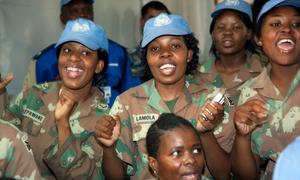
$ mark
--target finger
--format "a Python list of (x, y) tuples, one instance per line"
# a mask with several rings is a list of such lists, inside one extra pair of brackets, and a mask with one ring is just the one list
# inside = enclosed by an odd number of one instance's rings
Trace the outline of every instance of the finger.
[(13, 79), (14, 78), (13, 73), (9, 73), (6, 77), (6, 78), (2, 80), (0, 78), (0, 87), (1, 89), (7, 86)]

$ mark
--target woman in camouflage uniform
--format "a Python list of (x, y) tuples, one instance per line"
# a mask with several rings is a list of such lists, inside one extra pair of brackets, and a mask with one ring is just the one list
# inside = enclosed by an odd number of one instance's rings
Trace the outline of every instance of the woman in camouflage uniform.
[[(166, 112), (172, 112), (190, 121), (197, 129), (201, 134), (201, 138), (206, 158), (206, 171), (208, 176), (208, 167), (213, 176), (225, 178), (229, 176), (230, 168), (228, 152), (230, 151), (233, 140), (233, 124), (227, 121), (223, 121), (223, 114), (224, 106), (220, 103), (208, 101), (221, 91), (211, 85), (207, 85), (194, 79), (190, 76), (195, 72), (198, 62), (198, 54), (199, 50), (197, 46), (198, 42), (193, 35), (189, 28), (187, 23), (181, 16), (162, 14), (148, 20), (145, 25), (141, 47), (143, 48), (143, 60), (147, 65), (148, 73), (154, 77), (141, 85), (127, 91), (117, 98), (110, 112), (113, 115), (119, 115), (120, 121), (114, 121), (112, 117), (100, 122), (106, 123), (97, 130), (95, 134), (107, 140), (103, 158), (103, 165), (105, 176), (110, 179), (122, 179), (126, 174), (132, 176), (132, 179), (151, 179), (155, 178), (149, 171), (145, 139), (148, 129), (153, 122), (155, 122), (160, 114)], [(121, 126), (121, 132), (119, 140), (117, 141), (119, 134), (119, 126)]]
[(271, 66), (263, 70), (261, 74), (254, 79), (247, 81), (241, 88), (241, 93), (239, 101), (239, 105), (236, 110), (234, 120), (237, 131), (234, 145), (232, 151), (232, 162), (234, 172), (242, 179), (257, 179), (260, 177), (263, 179), (271, 179), (277, 158), (281, 151), (298, 136), (300, 135), (300, 95), (299, 97), (300, 86), (300, 1), (290, 0), (269, 0), (263, 7), (258, 15), (256, 31), (256, 37), (257, 45), (260, 46), (267, 56)]
[[(10, 103), (6, 108), (2, 118), (15, 124), (23, 131), (28, 132), (28, 140), (34, 154), (35, 159), (41, 173), (42, 178), (49, 179), (103, 179), (101, 168), (102, 154), (102, 147), (94, 137), (94, 127), (99, 118), (109, 111), (108, 106), (105, 102), (102, 93), (96, 88), (92, 86), (92, 80), (95, 73), (103, 72), (107, 64), (108, 50), (108, 41), (104, 29), (90, 20), (84, 19), (76, 19), (68, 22), (56, 45), (59, 62), (58, 67), (62, 82), (47, 83), (34, 86), (30, 89), (20, 93), (15, 100)], [(2, 84), (6, 84), (5, 80)]]

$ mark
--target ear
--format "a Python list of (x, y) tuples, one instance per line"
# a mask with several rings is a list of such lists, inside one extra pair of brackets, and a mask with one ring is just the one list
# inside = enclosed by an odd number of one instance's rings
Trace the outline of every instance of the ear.
[(105, 65), (104, 60), (100, 59), (97, 64), (95, 69), (95, 73), (99, 73), (103, 71), (101, 70), (103, 70)]
[(158, 164), (157, 160), (153, 157), (152, 156), (148, 156), (148, 159), (149, 165), (151, 169), (155, 176), (157, 176), (157, 172), (159, 171)]
[(66, 16), (64, 12), (61, 12), (60, 17), (61, 23), (65, 25), (67, 21), (67, 20)]
[(260, 38), (256, 36), (255, 35), (254, 39), (258, 47), (259, 45), (261, 47), (263, 45), (261, 39), (262, 38)]
[(187, 62), (190, 62), (192, 60), (193, 56), (193, 52), (190, 48), (188, 51), (187, 58)]

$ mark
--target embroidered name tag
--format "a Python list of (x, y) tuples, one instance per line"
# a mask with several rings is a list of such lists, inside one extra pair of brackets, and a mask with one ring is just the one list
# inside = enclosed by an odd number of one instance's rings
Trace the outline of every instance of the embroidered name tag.
[(153, 122), (157, 120), (159, 116), (158, 114), (139, 114), (137, 115), (133, 115), (134, 121), (136, 123), (151, 122)]
[(24, 116), (30, 118), (36, 122), (41, 124), (44, 120), (45, 118), (45, 116), (39, 113), (27, 108), (25, 108), (23, 114)]

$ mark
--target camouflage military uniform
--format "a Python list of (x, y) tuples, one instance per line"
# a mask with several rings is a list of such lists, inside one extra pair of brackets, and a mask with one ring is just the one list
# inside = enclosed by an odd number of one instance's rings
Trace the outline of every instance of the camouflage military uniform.
[(39, 180), (41, 177), (38, 169), (33, 157), (32, 152), (30, 148), (27, 143), (27, 134), (20, 131), (14, 126), (4, 121), (0, 120), (0, 175), (0, 179), (3, 178), (25, 179), (32, 180)]
[(77, 105), (69, 120), (69, 125), (72, 133), (61, 147), (58, 147), (58, 134), (54, 117), (55, 106), (58, 101), (58, 92), (61, 86), (59, 82), (42, 84), (38, 86), (34, 86), (31, 90), (20, 93), (17, 97), (14, 102), (10, 103), (6, 110), (3, 118), (18, 125), (20, 129), (28, 133), (29, 139), (28, 139), (34, 153), (35, 159), (40, 169), (42, 177), (49, 179), (59, 178), (60, 179), (103, 179), (101, 168), (102, 157), (103, 151), (100, 145), (96, 141), (94, 137), (94, 127), (98, 118), (108, 112), (108, 105), (103, 103), (103, 97), (98, 89), (93, 88), (92, 96), (85, 101)]
[[(118, 96), (110, 112), (112, 114), (117, 114), (120, 116), (122, 128), (120, 138), (117, 143), (116, 148), (119, 157), (128, 164), (127, 174), (134, 175), (133, 179), (153, 179), (154, 177), (150, 173), (148, 169), (148, 164), (145, 141), (145, 137), (149, 127), (155, 121), (156, 121), (159, 115), (164, 112), (170, 112), (167, 106), (162, 100), (154, 84), (154, 80), (150, 80), (137, 87), (133, 88)], [(177, 101), (174, 107), (173, 113), (181, 116), (191, 121), (192, 125), (196, 125), (196, 118), (201, 106), (204, 105), (208, 98), (213, 98), (218, 92), (220, 90), (212, 86), (203, 84), (196, 80), (187, 82), (183, 92)], [(214, 132), (217, 139), (222, 148), (229, 152), (232, 146), (234, 133), (233, 123), (228, 121), (227, 117), (215, 130)]]
[(268, 104), (269, 110), (266, 123), (262, 126), (257, 128), (253, 131), (251, 140), (252, 142), (252, 151), (268, 164), (263, 178), (271, 179), (273, 171), (274, 165), (280, 152), (300, 134), (300, 71), (298, 71), (296, 77), (293, 81), (286, 97), (281, 96), (278, 89), (274, 85), (270, 78), (269, 71), (266, 67), (261, 74), (254, 79), (246, 82), (241, 88), (241, 93), (239, 103), (240, 105), (247, 101), (254, 98), (259, 98)]
[(212, 60), (214, 59), (208, 61), (204, 64), (199, 67), (199, 77), (200, 79), (212, 84), (217, 87), (221, 88), (226, 88), (226, 92), (232, 101), (233, 104), (237, 104), (239, 95), (239, 91), (236, 89), (240, 86), (247, 80), (258, 75), (259, 75), (263, 68), (262, 64), (261, 63), (259, 55), (255, 54), (251, 54), (247, 53), (247, 59), (245, 64), (241, 70), (236, 73), (234, 78), (230, 83), (226, 84), (224, 84), (224, 83), (221, 76), (216, 69), (215, 64), (215, 60)]

